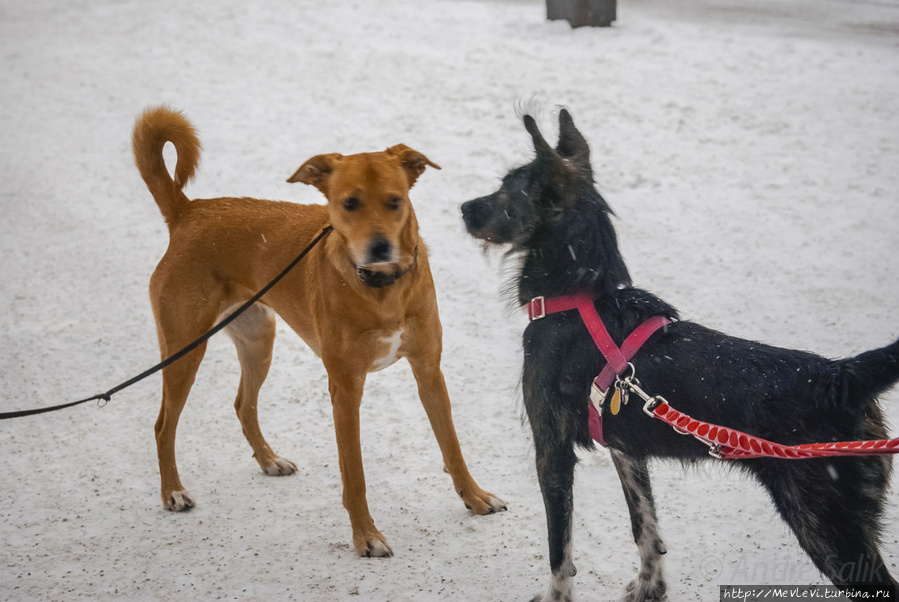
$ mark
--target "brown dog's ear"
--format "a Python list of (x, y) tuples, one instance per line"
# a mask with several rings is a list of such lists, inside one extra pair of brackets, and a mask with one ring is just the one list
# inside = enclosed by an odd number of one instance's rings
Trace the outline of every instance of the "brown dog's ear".
[(328, 195), (327, 189), (328, 181), (334, 166), (342, 157), (342, 154), (334, 153), (315, 156), (309, 159), (297, 169), (295, 173), (286, 181), (290, 183), (300, 182), (306, 184), (312, 185), (319, 189), (323, 194)]
[(440, 166), (432, 162), (423, 154), (403, 144), (398, 144), (387, 149), (388, 154), (398, 157), (407, 176), (410, 189), (413, 186), (417, 179), (424, 171), (427, 166), (440, 170)]

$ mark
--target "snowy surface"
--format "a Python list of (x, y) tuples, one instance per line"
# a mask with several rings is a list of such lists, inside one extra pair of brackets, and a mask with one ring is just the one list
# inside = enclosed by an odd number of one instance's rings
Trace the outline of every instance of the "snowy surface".
[[(353, 2), (72, 0), (0, 1), (0, 208), (0, 411), (58, 404), (106, 390), (158, 361), (147, 279), (168, 243), (164, 223), (131, 161), (129, 131), (142, 108), (164, 102), (185, 111), (199, 130), (205, 153), (190, 197), (229, 195), (321, 202), (316, 190), (284, 183), (297, 166), (315, 153), (375, 151), (403, 141), (444, 167), (424, 174), (412, 194), (430, 250), (445, 333), (444, 365), (463, 451), (478, 483), (509, 502), (508, 513), (471, 517), (453, 493), (405, 361), (370, 376), (363, 406), (363, 447), (372, 513), (397, 555), (388, 560), (355, 557), (344, 512), (326, 377), (319, 360), (282, 323), (261, 405), (262, 427), (275, 450), (301, 466), (295, 477), (267, 478), (254, 462), (232, 409), (239, 364), (227, 338), (213, 339), (180, 425), (177, 449), (182, 478), (199, 503), (191, 513), (171, 514), (161, 508), (153, 431), (159, 400), (158, 376), (121, 393), (102, 410), (92, 405), (0, 424), (0, 600), (527, 600), (549, 583), (543, 511), (517, 388), (523, 318), (501, 294), (504, 269), (499, 253), (485, 254), (461, 227), (459, 203), (492, 191), (505, 170), (527, 160), (532, 152), (515, 110), (522, 103), (537, 111), (544, 130), (553, 131), (558, 105), (568, 106), (591, 143), (599, 186), (615, 209), (622, 247), (636, 282), (673, 302), (686, 316), (735, 334), (836, 357), (887, 344), (899, 336), (899, 234), (899, 3), (894, 0), (620, 0), (615, 28), (578, 30), (545, 21), (542, 1), (357, 0)], [(671, 600), (714, 600), (722, 583), (803, 584), (822, 580), (756, 485), (713, 463), (686, 472), (678, 465), (657, 464), (654, 474)], [(604, 452), (586, 456), (577, 474), (575, 544), (579, 600), (619, 599), (639, 563), (617, 477)], [(883, 551), (893, 575), (899, 575), (899, 496), (893, 486)], [(899, 390), (882, 400), (899, 435)]]

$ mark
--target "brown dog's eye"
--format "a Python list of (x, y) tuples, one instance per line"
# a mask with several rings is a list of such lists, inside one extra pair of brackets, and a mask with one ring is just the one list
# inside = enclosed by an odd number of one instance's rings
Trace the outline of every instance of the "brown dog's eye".
[(351, 212), (357, 210), (359, 206), (359, 202), (357, 198), (353, 197), (347, 197), (343, 202), (343, 206), (345, 210)]
[(391, 210), (397, 210), (401, 207), (402, 203), (402, 199), (399, 197), (391, 197), (387, 203), (387, 207)]

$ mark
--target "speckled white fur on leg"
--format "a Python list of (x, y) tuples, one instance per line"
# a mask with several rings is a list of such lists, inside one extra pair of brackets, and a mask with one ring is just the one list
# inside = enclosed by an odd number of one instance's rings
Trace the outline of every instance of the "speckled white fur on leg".
[(545, 596), (536, 596), (531, 602), (572, 602), (573, 598), (573, 577), (576, 572), (571, 557), (571, 541), (565, 547), (563, 562), (559, 570), (553, 572), (550, 586)]
[(613, 451), (612, 457), (620, 478), (631, 517), (635, 539), (640, 555), (641, 565), (638, 577), (628, 585), (624, 601), (629, 602), (644, 602), (666, 600), (666, 585), (664, 579), (661, 556), (667, 552), (660, 535), (645, 460), (638, 461), (626, 455)]

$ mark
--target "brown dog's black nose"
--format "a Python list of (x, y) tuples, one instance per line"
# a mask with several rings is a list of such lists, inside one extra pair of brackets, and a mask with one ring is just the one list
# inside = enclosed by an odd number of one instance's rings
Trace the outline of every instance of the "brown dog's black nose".
[(391, 246), (389, 241), (383, 236), (379, 236), (370, 243), (368, 255), (371, 263), (384, 262), (389, 261), (391, 254)]

